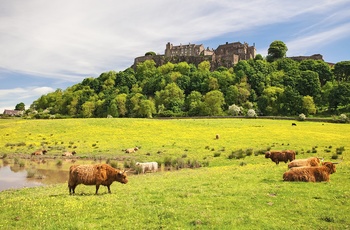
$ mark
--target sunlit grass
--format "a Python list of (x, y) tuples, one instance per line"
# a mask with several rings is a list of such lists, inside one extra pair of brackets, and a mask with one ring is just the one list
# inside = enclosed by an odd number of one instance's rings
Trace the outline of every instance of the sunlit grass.
[[(213, 164), (222, 164), (224, 159), (228, 157), (232, 152), (241, 149), (253, 149), (253, 151), (263, 150), (268, 148), (277, 149), (294, 149), (300, 153), (305, 153), (314, 146), (318, 146), (317, 155), (329, 157), (335, 154), (336, 148), (344, 146), (345, 150), (350, 149), (349, 138), (350, 126), (345, 124), (339, 124), (308, 122), (298, 122), (296, 126), (291, 126), (291, 121), (277, 120), (249, 119), (172, 119), (166, 120), (144, 119), (68, 119), (66, 120), (0, 120), (0, 126), (2, 130), (0, 144), (0, 153), (5, 154), (22, 153), (29, 154), (38, 149), (48, 149), (48, 155), (60, 156), (64, 151), (76, 151), (78, 156), (136, 157), (140, 160), (150, 160), (163, 161), (165, 156), (177, 158), (185, 155), (189, 158), (199, 160), (208, 159)], [(124, 149), (136, 146), (140, 148), (135, 154), (125, 154)], [(328, 146), (334, 146), (330, 153), (323, 150)], [(217, 134), (221, 135), (219, 139), (215, 139)], [(10, 143), (22, 143), (21, 145)]]
[[(96, 196), (94, 186), (78, 185), (75, 196), (69, 196), (67, 184), (17, 190), (8, 190), (0, 193), (1, 220), (0, 229), (90, 229), (95, 228), (118, 229), (320, 229), (350, 229), (348, 214), (350, 210), (350, 168), (349, 153), (350, 125), (310, 122), (297, 122), (297, 126), (291, 126), (291, 121), (248, 119), (184, 119), (164, 120), (142, 119), (68, 119), (66, 120), (0, 120), (0, 156), (22, 154), (30, 155), (35, 149), (48, 148), (48, 156), (60, 156), (63, 151), (75, 149), (77, 156), (107, 157), (105, 159), (129, 159), (133, 161), (152, 161), (171, 162), (176, 159), (209, 162), (206, 167), (149, 173), (145, 175), (129, 176), (129, 183), (125, 185), (116, 182), (111, 185), (112, 194), (108, 194), (105, 187), (100, 188), (100, 194)], [(282, 176), (288, 167), (283, 163), (277, 166), (258, 151), (269, 149), (293, 149), (298, 152), (297, 159), (316, 155), (334, 161), (332, 157), (335, 153), (338, 157), (337, 172), (331, 175), (330, 183), (290, 183), (282, 181)], [(139, 151), (128, 155), (121, 150), (136, 146), (140, 147)], [(229, 158), (231, 153), (243, 153), (242, 158)], [(52, 167), (57, 167), (58, 160), (51, 163)], [(108, 161), (120, 166), (121, 162)], [(62, 167), (67, 169), (67, 165), (62, 161)], [(26, 143), (22, 144), (5, 145), (8, 143)]]

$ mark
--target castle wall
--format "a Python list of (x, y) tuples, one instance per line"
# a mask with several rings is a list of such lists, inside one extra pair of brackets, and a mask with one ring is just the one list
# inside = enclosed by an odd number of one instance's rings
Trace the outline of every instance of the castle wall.
[(256, 52), (255, 46), (250, 46), (246, 43), (235, 42), (233, 43), (227, 43), (223, 45), (219, 45), (216, 50), (205, 49), (203, 45), (197, 45), (193, 44), (174, 46), (169, 42), (166, 44), (165, 55), (145, 56), (135, 58), (133, 67), (136, 68), (137, 64), (144, 61), (149, 60), (154, 60), (157, 66), (163, 65), (168, 62), (177, 63), (185, 61), (189, 63), (195, 64), (197, 66), (203, 61), (209, 61), (211, 64), (211, 68), (214, 69), (218, 68), (219, 66), (223, 66), (228, 68), (232, 67), (236, 64), (241, 60), (247, 60), (253, 58), (255, 58)]
[(296, 61), (300, 61), (309, 59), (316, 60), (320, 60), (324, 61), (323, 58), (324, 57), (320, 54), (313, 54), (315, 55), (307, 56), (299, 56), (287, 57), (289, 58)]

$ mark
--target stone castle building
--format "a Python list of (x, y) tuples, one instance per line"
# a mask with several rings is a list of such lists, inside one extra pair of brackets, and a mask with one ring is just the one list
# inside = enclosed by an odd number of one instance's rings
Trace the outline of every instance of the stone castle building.
[(164, 55), (151, 55), (143, 56), (135, 58), (133, 67), (135, 68), (137, 64), (143, 62), (147, 60), (154, 60), (158, 66), (162, 65), (168, 62), (177, 63), (184, 61), (197, 65), (203, 61), (209, 61), (211, 64), (211, 68), (214, 69), (218, 68), (219, 66), (223, 66), (228, 68), (232, 67), (236, 64), (241, 60), (247, 60), (255, 57), (256, 53), (255, 45), (250, 46), (246, 43), (235, 42), (233, 43), (228, 43), (221, 45), (215, 50), (207, 48), (205, 49), (203, 45), (190, 44), (184, 45), (181, 44), (177, 46), (175, 46), (169, 42), (166, 45), (166, 47)]

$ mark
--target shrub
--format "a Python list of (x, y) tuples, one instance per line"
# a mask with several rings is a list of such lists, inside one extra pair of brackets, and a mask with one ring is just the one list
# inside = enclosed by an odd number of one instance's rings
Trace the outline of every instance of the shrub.
[(165, 157), (164, 160), (164, 166), (166, 167), (170, 167), (172, 162), (172, 158), (170, 157)]
[(173, 160), (171, 165), (173, 165), (171, 166), (177, 169), (184, 168), (185, 168), (186, 164), (185, 166), (185, 162), (182, 158), (178, 158)]
[(251, 156), (253, 153), (253, 149), (251, 148), (247, 149), (246, 150), (246, 154), (247, 156)]
[(240, 159), (245, 157), (244, 151), (241, 149), (240, 150), (232, 151), (232, 152), (228, 157), (228, 159)]
[(333, 154), (331, 158), (332, 159), (338, 159), (338, 155), (337, 154)]
[(306, 118), (305, 114), (301, 113), (301, 115), (300, 113), (298, 117), (299, 121), (304, 121)]
[(137, 167), (136, 165), (132, 168), (135, 170), (135, 174), (140, 174), (142, 171), (142, 167), (138, 165)]
[(109, 165), (112, 167), (117, 169), (118, 167), (118, 162), (116, 161), (110, 161)]
[(14, 164), (19, 164), (19, 159), (18, 158), (14, 158)]
[(345, 147), (343, 145), (342, 147), (336, 148), (336, 154), (340, 155), (344, 152), (342, 151), (345, 151)]
[(221, 153), (217, 153), (219, 152), (215, 153), (214, 152), (214, 157), (220, 157)]
[(347, 114), (342, 114), (339, 116), (339, 120), (342, 122), (346, 123), (348, 120), (347, 116), (345, 115)]
[(250, 117), (257, 117), (257, 115), (254, 109), (249, 109), (247, 112), (247, 116)]
[(133, 160), (129, 161), (124, 161), (124, 168), (135, 168), (136, 162)]
[(36, 173), (36, 169), (32, 168), (30, 169), (28, 169), (27, 172), (27, 178), (33, 178), (34, 177)]
[(188, 164), (190, 168), (197, 168), (201, 167), (201, 163), (197, 160), (195, 159), (191, 161), (189, 160)]
[(19, 164), (19, 165), (21, 168), (25, 167), (25, 162), (24, 161), (20, 161)]
[(243, 110), (243, 108), (234, 104), (230, 106), (229, 105), (228, 111), (230, 112), (228, 113), (234, 116), (241, 115)]

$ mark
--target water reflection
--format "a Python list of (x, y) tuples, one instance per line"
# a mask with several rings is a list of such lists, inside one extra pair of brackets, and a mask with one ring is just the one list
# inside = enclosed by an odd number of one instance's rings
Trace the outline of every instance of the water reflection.
[(13, 171), (11, 170), (11, 166), (7, 165), (8, 166), (1, 167), (0, 170), (0, 191), (2, 191), (8, 189), (16, 189), (26, 187), (33, 187), (42, 185), (44, 184), (40, 181), (36, 180), (32, 180), (28, 178), (27, 177), (27, 171), (25, 170)]
[[(62, 161), (59, 167), (56, 161), (52, 160), (53, 161), (47, 160), (43, 161), (21, 160), (22, 164), (15, 163), (8, 160), (2, 160), (2, 166), (0, 162), (0, 191), (11, 189), (18, 189), (26, 187), (31, 187), (40, 186), (48, 184), (62, 183), (66, 183), (68, 180), (68, 175), (69, 167), (73, 164), (79, 163), (75, 161), (66, 160), (62, 160)], [(85, 161), (79, 161), (80, 164), (89, 163), (93, 163), (90, 161)]]

